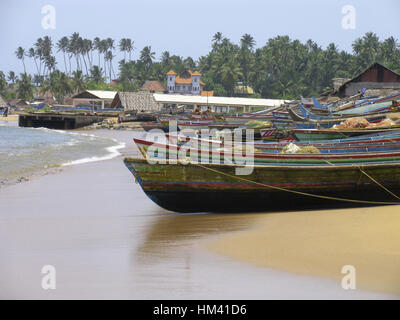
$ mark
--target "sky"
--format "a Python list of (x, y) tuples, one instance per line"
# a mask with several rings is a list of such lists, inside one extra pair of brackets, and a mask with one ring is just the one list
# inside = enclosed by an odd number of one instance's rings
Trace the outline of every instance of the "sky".
[[(136, 49), (132, 58), (138, 59), (140, 49), (149, 44), (156, 53), (156, 59), (160, 58), (162, 52), (166, 50), (183, 57), (190, 56), (196, 59), (210, 51), (212, 36), (218, 31), (233, 41), (238, 42), (243, 34), (248, 33), (254, 37), (257, 47), (263, 46), (270, 38), (280, 35), (288, 35), (293, 39), (298, 39), (304, 42), (311, 38), (324, 48), (333, 41), (340, 49), (351, 52), (351, 44), (356, 38), (361, 37), (367, 32), (374, 31), (382, 40), (392, 36), (400, 40), (400, 1), (396, 0), (281, 0), (277, 1), (261, 0), (147, 0), (0, 0), (1, 17), (0, 22), (0, 70), (6, 73), (11, 70), (18, 73), (23, 71), (22, 62), (16, 59), (14, 52), (18, 46), (29, 49), (39, 37), (50, 36), (55, 43), (63, 36), (69, 36), (74, 32), (79, 32), (83, 37), (92, 39), (96, 37), (105, 38), (110, 37), (118, 41), (122, 38), (132, 38)], [(55, 8), (55, 29), (43, 29), (42, 21), (46, 16), (41, 9), (49, 4)], [(354, 29), (344, 29), (341, 22), (346, 15), (342, 13), (343, 7), (350, 5), (355, 9), (355, 22)], [(35, 69), (34, 64), (27, 61), (27, 72), (33, 73)], [(63, 70), (63, 59), (58, 55), (59, 68)], [(116, 61), (121, 59), (123, 55), (117, 54)]]

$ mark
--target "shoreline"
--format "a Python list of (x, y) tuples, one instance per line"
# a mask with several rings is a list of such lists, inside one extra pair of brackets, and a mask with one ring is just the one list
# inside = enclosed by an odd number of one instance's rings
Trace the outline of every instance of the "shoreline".
[[(338, 283), (329, 278), (310, 273), (306, 277), (285, 268), (274, 268), (251, 264), (208, 247), (209, 243), (237, 237), (240, 243), (247, 244), (246, 235), (261, 229), (265, 219), (282, 214), (176, 214), (162, 209), (149, 200), (122, 162), (123, 156), (140, 155), (132, 140), (134, 133), (130, 131), (96, 130), (96, 135), (116, 139), (127, 144), (114, 159), (62, 167), (58, 174), (39, 176), (27, 182), (7, 187), (0, 191), (0, 256), (2, 260), (0, 282), (3, 291), (0, 295), (6, 298), (67, 299), (114, 298), (120, 299), (133, 298), (220, 299), (224, 298), (237, 299), (302, 299), (396, 299), (397, 296), (361, 290), (351, 292), (343, 290)], [(57, 290), (43, 291), (40, 286), (40, 268), (47, 263), (57, 267)], [(308, 219), (313, 219), (314, 213), (306, 212)], [(276, 224), (286, 226), (280, 217)], [(269, 247), (259, 241), (258, 248)]]
[[(67, 133), (73, 134), (92, 135), (98, 137), (110, 139), (119, 144), (117, 145), (106, 148), (108, 152), (107, 155), (100, 157), (95, 156), (91, 157), (77, 159), (69, 162), (55, 164), (42, 168), (38, 168), (24, 174), (4, 178), (0, 179), (0, 190), (18, 184), (23, 183), (51, 174), (57, 174), (62, 172), (71, 166), (80, 165), (91, 162), (106, 161), (119, 156), (126, 148), (128, 150), (132, 148), (127, 148), (127, 140), (123, 141), (116, 139), (120, 136), (126, 136), (126, 134), (119, 132), (130, 132), (131, 135), (133, 130), (126, 130), (122, 129), (117, 131), (101, 128), (97, 128), (95, 129), (86, 129), (64, 130)], [(10, 126), (14, 126), (18, 127), (18, 123), (8, 117), (4, 119), (4, 124), (2, 124), (2, 118), (0, 118), (0, 125)], [(135, 130), (135, 132), (140, 132), (139, 130)], [(137, 153), (138, 157), (141, 154)]]
[(18, 124), (18, 117), (20, 116), (16, 115), (9, 115), (6, 117), (2, 117), (4, 116), (0, 115), (0, 123), (3, 122), (7, 123), (14, 122), (17, 124)]

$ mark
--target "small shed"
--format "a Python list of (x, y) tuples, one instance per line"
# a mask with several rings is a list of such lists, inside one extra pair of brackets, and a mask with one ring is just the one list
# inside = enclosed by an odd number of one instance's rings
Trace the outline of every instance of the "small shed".
[(13, 100), (9, 100), (8, 104), (12, 107), (18, 109), (22, 109), (29, 106), (29, 103), (22, 99), (11, 99)]
[(384, 95), (400, 91), (400, 75), (394, 71), (386, 67), (379, 63), (375, 63), (360, 74), (341, 85), (337, 90), (337, 94), (341, 97), (345, 97), (352, 96), (356, 94), (365, 88), (368, 92), (373, 92), (378, 95)]
[(118, 92), (115, 97), (111, 104), (111, 108), (122, 108), (126, 111), (149, 112), (156, 112), (161, 111), (162, 105), (157, 103), (154, 98), (153, 93), (143, 92)]
[(117, 93), (116, 91), (89, 90), (86, 90), (72, 97), (72, 102), (73, 106), (83, 105), (94, 106), (102, 109), (111, 107), (111, 104)]

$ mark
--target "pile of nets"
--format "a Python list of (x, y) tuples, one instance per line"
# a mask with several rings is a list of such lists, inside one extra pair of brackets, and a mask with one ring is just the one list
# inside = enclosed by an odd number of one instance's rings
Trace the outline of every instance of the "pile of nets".
[(337, 125), (333, 126), (333, 129), (357, 129), (383, 127), (390, 127), (396, 124), (394, 121), (388, 118), (378, 123), (373, 123), (367, 122), (369, 121), (364, 118), (350, 118)]
[(246, 127), (250, 129), (265, 128), (273, 127), (272, 126), (272, 122), (268, 121), (265, 121), (253, 120), (246, 123)]
[(291, 143), (290, 144), (286, 146), (283, 148), (282, 149), (280, 153), (283, 154), (320, 154), (320, 151), (314, 146), (302, 146), (300, 147), (295, 144)]

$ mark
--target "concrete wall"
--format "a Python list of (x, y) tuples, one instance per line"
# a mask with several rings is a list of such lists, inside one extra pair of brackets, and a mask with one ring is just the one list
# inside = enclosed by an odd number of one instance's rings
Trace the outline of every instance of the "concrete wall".
[(369, 89), (388, 89), (399, 90), (400, 92), (400, 83), (398, 82), (384, 82), (380, 83), (374, 82), (359, 82), (357, 83), (350, 83), (346, 86), (345, 93), (346, 96), (351, 96), (356, 94), (364, 88)]

